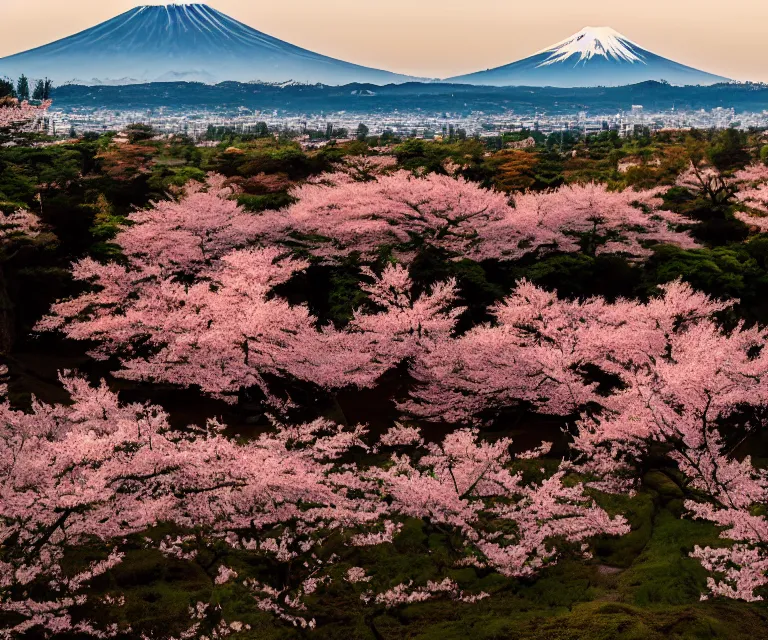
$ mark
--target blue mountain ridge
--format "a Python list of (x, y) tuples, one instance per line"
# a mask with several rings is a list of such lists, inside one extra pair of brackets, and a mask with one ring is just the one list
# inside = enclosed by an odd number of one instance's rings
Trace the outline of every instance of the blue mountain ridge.
[(673, 61), (646, 50), (609, 27), (586, 27), (569, 38), (538, 53), (513, 63), (499, 67), (447, 79), (451, 83), (496, 86), (579, 87), (622, 86), (649, 81), (665, 81), (674, 85), (709, 85), (730, 81), (726, 78), (708, 73)]
[(415, 78), (337, 60), (290, 44), (260, 32), (204, 4), (172, 4), (161, 6), (140, 6), (79, 33), (43, 46), (0, 59), (0, 75), (15, 77), (23, 73), (32, 78), (49, 77), (57, 84), (76, 82), (84, 84), (126, 84), (185, 80), (212, 83), (228, 80), (241, 81), (320, 83), (335, 85), (357, 82), (380, 84), (405, 82)]

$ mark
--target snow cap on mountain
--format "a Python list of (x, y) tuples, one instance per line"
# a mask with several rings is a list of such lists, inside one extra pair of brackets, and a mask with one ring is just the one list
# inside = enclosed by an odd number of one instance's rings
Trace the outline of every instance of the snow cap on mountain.
[(546, 49), (539, 51), (538, 54), (550, 54), (540, 66), (545, 66), (564, 61), (574, 55), (578, 55), (580, 60), (589, 60), (595, 56), (599, 56), (632, 63), (638, 62), (645, 63), (643, 57), (638, 54), (639, 46), (615, 30), (609, 27), (592, 27), (588, 26), (570, 37)]

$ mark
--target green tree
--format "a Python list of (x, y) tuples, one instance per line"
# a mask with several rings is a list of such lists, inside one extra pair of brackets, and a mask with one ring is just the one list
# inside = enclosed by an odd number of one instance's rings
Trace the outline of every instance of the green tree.
[(368, 136), (370, 131), (368, 127), (364, 123), (360, 123), (357, 128), (356, 132), (356, 136), (358, 140), (365, 140)]
[(731, 128), (721, 132), (713, 142), (707, 153), (710, 162), (720, 171), (727, 171), (743, 167), (750, 162), (750, 157), (745, 147), (747, 143), (746, 134), (736, 129)]
[(13, 83), (9, 79), (5, 78), (0, 78), (0, 98), (11, 98), (15, 96), (15, 91)]
[(35, 100), (43, 100), (44, 84), (44, 80), (38, 80), (35, 85), (35, 87), (32, 93), (32, 98)]
[(255, 134), (259, 137), (267, 137), (270, 135), (268, 126), (266, 122), (261, 121), (256, 124), (256, 129)]
[(23, 73), (18, 80), (16, 93), (19, 100), (30, 100), (30, 91), (28, 79)]
[(138, 142), (151, 139), (156, 134), (150, 125), (139, 123), (128, 125), (125, 130), (126, 135), (130, 143), (134, 144)]
[[(760, 159), (764, 164), (768, 165), (768, 145), (766, 145), (761, 148), (760, 153)], [(0, 90), (0, 96), (1, 94), (1, 88)]]
[(50, 99), (51, 85), (51, 81), (47, 79), (41, 79), (36, 82), (35, 87), (32, 93), (32, 99), (42, 101)]

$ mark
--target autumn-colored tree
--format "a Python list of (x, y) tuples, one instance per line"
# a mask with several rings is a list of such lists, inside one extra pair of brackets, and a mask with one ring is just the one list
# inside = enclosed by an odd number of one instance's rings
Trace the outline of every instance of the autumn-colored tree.
[(494, 185), (498, 190), (506, 192), (519, 191), (524, 191), (532, 188), (536, 182), (535, 169), (539, 161), (536, 154), (520, 150), (504, 150), (495, 154), (488, 159), (487, 163), (494, 171)]

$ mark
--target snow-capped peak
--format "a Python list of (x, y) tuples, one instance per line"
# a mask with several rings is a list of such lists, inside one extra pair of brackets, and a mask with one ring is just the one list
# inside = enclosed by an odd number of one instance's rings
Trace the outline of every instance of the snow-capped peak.
[(621, 62), (646, 64), (639, 46), (610, 27), (586, 27), (572, 36), (548, 48), (537, 53), (550, 55), (538, 66), (542, 67), (565, 61), (572, 56), (578, 55), (578, 61), (588, 61), (594, 57), (599, 56)]

